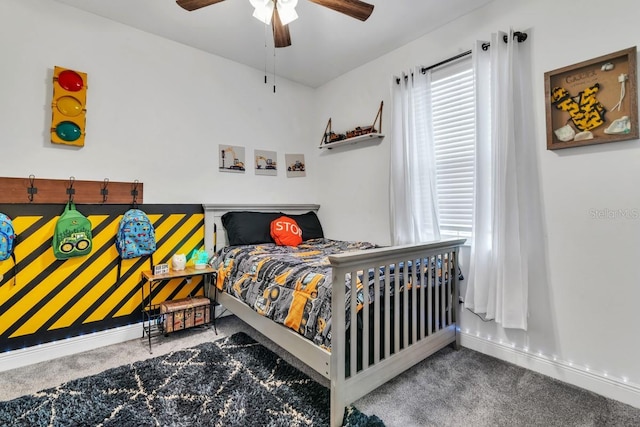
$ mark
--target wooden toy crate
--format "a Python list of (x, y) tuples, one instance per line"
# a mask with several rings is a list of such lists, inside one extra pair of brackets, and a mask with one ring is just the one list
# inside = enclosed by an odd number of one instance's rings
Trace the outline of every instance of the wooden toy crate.
[(175, 331), (207, 324), (210, 322), (210, 299), (203, 297), (192, 297), (190, 298), (166, 301), (160, 304), (160, 312), (164, 317), (163, 325), (164, 333), (168, 334)]

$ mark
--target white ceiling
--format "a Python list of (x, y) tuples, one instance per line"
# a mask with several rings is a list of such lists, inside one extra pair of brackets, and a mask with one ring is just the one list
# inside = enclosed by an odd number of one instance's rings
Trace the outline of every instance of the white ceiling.
[[(311, 87), (318, 87), (342, 74), (396, 49), (465, 14), (494, 0), (367, 0), (376, 7), (369, 19), (363, 22), (305, 0), (299, 0), (297, 8), (299, 19), (289, 24), (292, 46), (275, 49), (275, 70), (278, 75)], [(184, 10), (172, 0), (55, 0), (60, 2), (139, 29), (234, 61), (270, 73), (274, 71), (274, 53), (271, 28), (252, 17), (253, 9), (249, 0), (228, 0), (190, 12)]]

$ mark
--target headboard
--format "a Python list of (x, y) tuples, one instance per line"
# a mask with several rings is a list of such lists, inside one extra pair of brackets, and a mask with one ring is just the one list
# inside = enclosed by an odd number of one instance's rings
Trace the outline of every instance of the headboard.
[[(277, 212), (281, 212), (289, 214), (302, 214), (311, 211), (317, 213), (321, 206), (317, 204), (203, 204), (205, 215), (205, 248), (211, 257), (214, 251), (214, 240), (218, 250), (228, 245), (228, 241), (225, 230), (220, 219), (226, 212), (233, 211)], [(214, 237), (214, 224), (217, 231)]]

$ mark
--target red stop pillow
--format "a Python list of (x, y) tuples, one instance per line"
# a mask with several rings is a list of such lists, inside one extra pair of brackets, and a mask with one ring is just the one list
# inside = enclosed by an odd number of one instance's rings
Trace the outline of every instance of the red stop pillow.
[(285, 216), (281, 216), (271, 222), (270, 231), (272, 237), (277, 244), (283, 246), (298, 246), (302, 241), (302, 231), (295, 220)]

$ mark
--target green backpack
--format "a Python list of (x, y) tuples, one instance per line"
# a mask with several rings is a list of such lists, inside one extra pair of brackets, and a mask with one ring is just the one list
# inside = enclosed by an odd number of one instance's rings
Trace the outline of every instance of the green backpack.
[(65, 260), (74, 257), (88, 255), (92, 249), (92, 225), (88, 218), (75, 209), (75, 204), (69, 200), (62, 214), (57, 221), (55, 226), (52, 245), (54, 256), (59, 260)]

